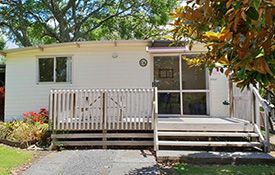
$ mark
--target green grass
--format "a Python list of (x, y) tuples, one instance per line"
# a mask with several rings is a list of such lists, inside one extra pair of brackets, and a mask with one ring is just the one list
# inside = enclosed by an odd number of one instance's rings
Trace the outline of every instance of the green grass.
[(34, 155), (30, 152), (14, 148), (9, 147), (2, 145), (0, 145), (0, 175), (6, 175), (10, 174), (11, 170), (29, 161), (30, 161), (33, 156)]
[(229, 165), (224, 165), (202, 166), (184, 164), (180, 164), (176, 166), (175, 165), (174, 170), (178, 173), (184, 175), (275, 175), (275, 164), (274, 166), (262, 165), (241, 165), (237, 166)]

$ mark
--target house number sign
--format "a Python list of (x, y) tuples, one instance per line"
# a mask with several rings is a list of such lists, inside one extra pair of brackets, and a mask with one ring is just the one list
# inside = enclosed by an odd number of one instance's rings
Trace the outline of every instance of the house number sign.
[(141, 58), (143, 59), (140, 59), (139, 64), (142, 68), (143, 67), (147, 66), (148, 62), (145, 58)]

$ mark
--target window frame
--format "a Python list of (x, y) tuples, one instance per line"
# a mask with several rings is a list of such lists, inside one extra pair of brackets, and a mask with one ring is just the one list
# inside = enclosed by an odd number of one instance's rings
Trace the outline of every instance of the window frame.
[[(71, 55), (42, 55), (40, 56), (36, 56), (36, 84), (40, 85), (41, 84), (72, 84), (73, 80), (73, 56)], [(53, 77), (53, 81), (45, 82), (40, 82), (40, 76), (39, 63), (39, 59), (48, 59), (46, 58), (50, 58), (54, 59), (54, 65), (53, 70), (54, 68)], [(68, 81), (64, 82), (57, 82), (56, 79), (56, 59), (58, 59), (58, 57), (67, 57), (67, 59), (70, 59), (70, 68), (68, 72), (67, 72), (69, 75), (70, 76)]]
[[(210, 99), (209, 78), (210, 78), (209, 71), (206, 67), (205, 70), (205, 81), (206, 85), (205, 89), (183, 89), (182, 86), (182, 62), (183, 60), (181, 58), (182, 56), (195, 55), (202, 52), (186, 52), (182, 53), (154, 53), (150, 54), (150, 57), (152, 61), (152, 65), (151, 67), (152, 71), (151, 76), (151, 82), (154, 82), (154, 57), (165, 56), (177, 56), (179, 60), (178, 62), (179, 66), (179, 79), (180, 85), (179, 89), (175, 90), (158, 90), (158, 93), (179, 93), (180, 95), (180, 113), (178, 114), (159, 114), (159, 116), (184, 116), (182, 117), (186, 116), (199, 117), (210, 116), (210, 106), (211, 104)], [(182, 109), (183, 101), (183, 93), (206, 93), (206, 113), (205, 115), (185, 114), (183, 112), (183, 107)]]

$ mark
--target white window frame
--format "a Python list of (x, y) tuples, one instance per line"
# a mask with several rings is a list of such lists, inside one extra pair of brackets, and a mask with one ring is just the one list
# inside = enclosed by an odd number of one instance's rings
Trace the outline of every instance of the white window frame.
[[(182, 59), (181, 59), (183, 55), (191, 55), (198, 54), (195, 52), (186, 52), (184, 53), (154, 53), (150, 54), (150, 55), (152, 62), (152, 72), (151, 77), (152, 83), (154, 80), (154, 58), (160, 56), (177, 56), (179, 60), (178, 62), (179, 64), (179, 75), (180, 89), (176, 90), (158, 90), (158, 93), (180, 93), (180, 114), (159, 114), (159, 116), (187, 116), (198, 117), (205, 116), (209, 116), (210, 114), (210, 99), (209, 92), (210, 94), (209, 85), (209, 74), (208, 69), (205, 69), (205, 74), (206, 78), (205, 80), (206, 85), (205, 89), (183, 89), (182, 86)], [(183, 111), (183, 93), (206, 93), (206, 115), (185, 114), (184, 115)]]
[[(72, 84), (73, 70), (73, 60), (71, 55), (53, 55), (46, 55), (41, 56), (36, 56), (37, 59), (36, 60), (37, 63), (35, 64), (37, 65), (36, 78), (37, 84)], [(44, 82), (40, 82), (40, 76), (39, 63), (39, 59), (47, 59), (50, 58), (54, 59), (54, 64), (53, 71), (54, 69), (53, 77), (53, 81)], [(67, 58), (70, 62), (70, 66), (67, 66), (67, 81), (65, 82), (56, 82), (56, 60), (60, 57), (67, 57)]]

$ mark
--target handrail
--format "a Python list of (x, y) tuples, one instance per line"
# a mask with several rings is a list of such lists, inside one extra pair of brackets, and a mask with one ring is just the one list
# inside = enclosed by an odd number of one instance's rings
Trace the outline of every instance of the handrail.
[(154, 121), (153, 120), (154, 124), (154, 128), (153, 126), (154, 132), (154, 151), (158, 151), (159, 148), (158, 143), (158, 132), (157, 134), (158, 130), (158, 90), (156, 86), (154, 89), (154, 100), (153, 104), (154, 114), (154, 119), (153, 117)]
[[(270, 144), (269, 131), (268, 120), (269, 122), (269, 114), (271, 110), (271, 108), (268, 104), (267, 100), (266, 100), (260, 96), (259, 92), (257, 91), (259, 90), (254, 87), (251, 87), (253, 95), (254, 95), (261, 105), (263, 107), (264, 111), (264, 132), (265, 130), (264, 138), (265, 140), (264, 141), (265, 151), (268, 152), (269, 152), (270, 148)], [(258, 132), (261, 132), (260, 131), (259, 127), (260, 128), (262, 126), (258, 126)], [(262, 135), (261, 134), (261, 133), (258, 134)], [(255, 111), (255, 106), (254, 109)]]
[(270, 112), (271, 110), (271, 108), (268, 104), (267, 100), (263, 99), (260, 95), (258, 91), (259, 90), (254, 87), (252, 87), (252, 91), (255, 96), (256, 98), (257, 96), (257, 98), (261, 104), (265, 111), (266, 112)]

